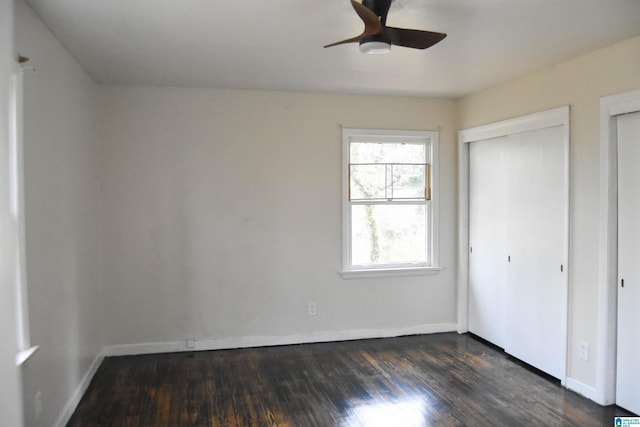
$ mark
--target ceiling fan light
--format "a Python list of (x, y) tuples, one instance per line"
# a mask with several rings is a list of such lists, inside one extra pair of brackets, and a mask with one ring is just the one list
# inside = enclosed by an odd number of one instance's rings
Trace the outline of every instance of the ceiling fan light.
[(361, 52), (367, 54), (384, 54), (390, 52), (391, 48), (391, 44), (387, 42), (383, 41), (366, 41), (360, 43), (360, 48), (359, 46)]

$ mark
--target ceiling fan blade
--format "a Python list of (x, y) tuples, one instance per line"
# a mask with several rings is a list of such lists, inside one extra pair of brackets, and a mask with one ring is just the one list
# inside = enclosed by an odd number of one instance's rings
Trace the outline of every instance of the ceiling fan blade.
[(377, 16), (378, 16), (383, 26), (385, 26), (387, 17), (392, 1), (393, 0), (362, 0), (362, 4), (373, 12)]
[(351, 1), (352, 6), (365, 25), (365, 28), (361, 36), (366, 36), (376, 34), (380, 32), (382, 28), (382, 25), (379, 18), (372, 10), (360, 3), (354, 0)]
[(363, 36), (362, 34), (355, 37), (336, 42), (326, 45), (323, 47), (326, 48), (331, 47), (343, 44), (349, 43), (358, 42), (362, 39), (364, 35)]
[(406, 47), (418, 49), (425, 49), (434, 45), (442, 40), (446, 37), (446, 34), (437, 32), (389, 27), (384, 27), (384, 33), (389, 37), (391, 44)]
[(358, 15), (362, 20), (365, 26), (363, 33), (355, 37), (329, 44), (324, 46), (325, 48), (347, 43), (359, 42), (364, 37), (370, 36), (379, 33), (382, 29), (382, 25), (377, 15), (368, 8), (362, 4), (354, 0), (351, 0), (352, 6)]

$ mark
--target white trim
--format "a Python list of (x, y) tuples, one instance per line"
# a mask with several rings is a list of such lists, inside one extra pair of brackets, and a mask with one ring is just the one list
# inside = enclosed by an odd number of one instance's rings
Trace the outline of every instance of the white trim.
[[(350, 142), (369, 141), (391, 142), (395, 140), (400, 142), (428, 144), (427, 160), (431, 165), (431, 200), (428, 206), (430, 215), (428, 227), (429, 242), (427, 242), (427, 253), (430, 263), (420, 274), (433, 274), (440, 270), (439, 263), (439, 131), (415, 131), (344, 128), (342, 130), (343, 155), (342, 166), (342, 211), (343, 215), (342, 228), (342, 274), (344, 278), (359, 277), (366, 277), (360, 273), (373, 277), (370, 272), (364, 273), (365, 269), (351, 268), (351, 251), (350, 226), (351, 216), (349, 199), (349, 178), (348, 169), (350, 154)], [(385, 277), (415, 275), (416, 269), (410, 267), (406, 268), (399, 265), (388, 268), (381, 267), (375, 270), (378, 278), (383, 271)]]
[(39, 346), (32, 346), (30, 347), (20, 351), (16, 354), (15, 362), (16, 366), (20, 367), (24, 364), (36, 353), (39, 348)]
[(344, 331), (331, 331), (272, 336), (233, 337), (227, 338), (194, 340), (195, 346), (188, 349), (186, 340), (182, 341), (147, 343), (131, 344), (108, 346), (103, 349), (103, 356), (117, 356), (174, 352), (214, 350), (299, 344), (328, 342), (395, 337), (410, 335), (422, 335), (456, 331), (456, 323), (443, 323), (441, 324), (429, 324), (400, 328), (352, 330)]
[(431, 178), (431, 227), (430, 232), (431, 236), (430, 249), (430, 258), (432, 267), (437, 268), (440, 264), (440, 249), (439, 238), (440, 230), (439, 221), (440, 199), (439, 168), (440, 164), (439, 149), (439, 131), (430, 131), (429, 134), (431, 139), (430, 150)]
[(409, 276), (434, 275), (445, 269), (442, 267), (416, 267), (414, 268), (400, 268), (355, 270), (343, 271), (340, 273), (344, 279), (375, 278)]
[(598, 403), (596, 398), (598, 394), (596, 388), (585, 384), (573, 378), (567, 377), (565, 385), (566, 388), (587, 398)]
[(16, 62), (13, 68), (11, 102), (12, 104), (10, 122), (11, 133), (10, 138), (10, 153), (11, 158), (10, 169), (10, 208), (16, 225), (17, 237), (17, 250), (15, 254), (17, 267), (16, 276), (16, 284), (17, 344), (19, 352), (16, 356), (16, 362), (24, 363), (35, 351), (31, 345), (28, 302), (28, 293), (26, 260), (24, 190), (24, 151), (23, 132), (24, 126), (23, 107), (24, 75), (23, 67)]
[(482, 140), (545, 128), (564, 125), (568, 125), (568, 118), (569, 106), (564, 106), (557, 108), (543, 111), (519, 117), (496, 122), (459, 131), (459, 142), (465, 143)]
[(84, 375), (80, 383), (70, 398), (56, 421), (53, 425), (55, 427), (63, 427), (67, 425), (79, 403), (90, 384), (104, 358), (103, 352), (97, 356), (96, 356)]
[(564, 385), (566, 381), (568, 346), (568, 294), (570, 267), (569, 269), (570, 196), (570, 106), (564, 106), (532, 114), (459, 131), (458, 136), (459, 209), (458, 222), (458, 292), (457, 311), (458, 319), (457, 332), (463, 333), (468, 331), (468, 295), (469, 231), (469, 143), (476, 141), (556, 126), (564, 126), (565, 180), (567, 204), (565, 214), (565, 228), (567, 232), (564, 238), (564, 264), (567, 268), (567, 279), (565, 283), (563, 309), (563, 316), (566, 320), (563, 332), (563, 345), (562, 352), (565, 356), (565, 362), (560, 380)]
[(458, 154), (458, 171), (459, 175), (458, 184), (459, 189), (458, 194), (458, 272), (457, 276), (458, 282), (457, 318), (458, 322), (458, 326), (457, 330), (460, 334), (468, 332), (468, 302), (469, 294), (468, 290), (469, 274), (469, 256), (468, 252), (469, 244), (469, 147), (459, 133)]
[(610, 97), (605, 97), (601, 100), (607, 100), (607, 104), (609, 116), (615, 116), (640, 111), (640, 99), (638, 98), (638, 90), (620, 95), (614, 95)]
[(616, 350), (617, 292), (617, 143), (616, 116), (629, 113), (640, 111), (640, 90), (603, 97), (600, 102), (600, 175), (599, 232), (599, 265), (597, 343), (596, 366), (596, 391), (594, 401), (603, 405), (615, 404), (615, 392), (616, 372), (615, 368)]

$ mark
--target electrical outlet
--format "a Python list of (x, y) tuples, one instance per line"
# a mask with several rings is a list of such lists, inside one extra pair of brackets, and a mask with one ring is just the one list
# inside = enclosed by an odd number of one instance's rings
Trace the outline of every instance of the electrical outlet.
[(585, 342), (580, 342), (579, 347), (579, 356), (578, 354), (579, 359), (587, 361), (589, 360), (589, 344)]
[(40, 417), (43, 408), (42, 403), (42, 391), (38, 391), (35, 395), (34, 400), (34, 411), (35, 417), (36, 419)]
[(186, 344), (188, 349), (189, 348), (195, 348), (196, 342), (196, 340), (194, 339), (187, 339)]
[(312, 302), (308, 303), (308, 315), (311, 316), (315, 316), (317, 313), (317, 306), (315, 302)]

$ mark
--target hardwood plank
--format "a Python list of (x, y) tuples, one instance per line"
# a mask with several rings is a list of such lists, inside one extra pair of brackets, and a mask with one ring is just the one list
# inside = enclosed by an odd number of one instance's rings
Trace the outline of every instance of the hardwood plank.
[(633, 416), (617, 406), (602, 407), (562, 387), (558, 383), (513, 360), (502, 352), (470, 336), (452, 333), (384, 339), (246, 349), (113, 357), (104, 360), (67, 427), (93, 426), (404, 426), (438, 425), (448, 426), (594, 426), (612, 425), (614, 416)]

